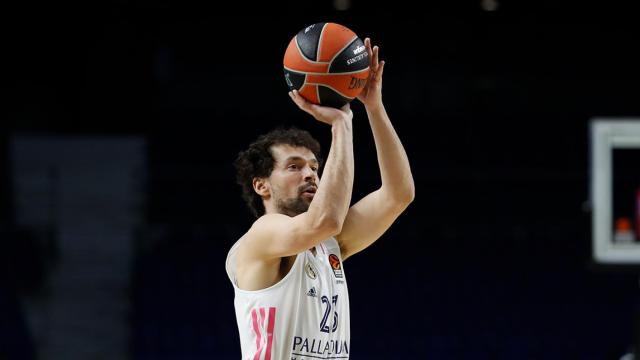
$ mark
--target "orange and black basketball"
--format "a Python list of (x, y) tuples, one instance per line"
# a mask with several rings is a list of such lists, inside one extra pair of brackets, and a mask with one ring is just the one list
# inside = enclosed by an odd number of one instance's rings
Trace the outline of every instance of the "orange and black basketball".
[(346, 27), (335, 23), (317, 23), (302, 29), (290, 42), (284, 56), (284, 70), (286, 82), (290, 90), (298, 90), (301, 95), (312, 103), (334, 107), (340, 107), (353, 100), (363, 89), (369, 76), (369, 58), (363, 41), (352, 31)]

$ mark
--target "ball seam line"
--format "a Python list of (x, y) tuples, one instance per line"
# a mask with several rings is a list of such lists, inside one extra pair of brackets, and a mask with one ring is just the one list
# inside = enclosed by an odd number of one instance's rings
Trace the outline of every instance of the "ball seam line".
[(317, 61), (312, 60), (305, 56), (300, 47), (297, 40), (297, 34), (295, 40), (296, 47), (303, 59), (311, 63), (318, 64), (329, 64), (329, 62), (325, 62)]
[(369, 65), (366, 68), (359, 70), (347, 72), (325, 73), (311, 72), (296, 70), (291, 69), (283, 65), (284, 69), (285, 69), (291, 72), (299, 74), (316, 75), (343, 75), (354, 74), (366, 71), (370, 69)]
[(315, 83), (307, 82), (309, 83), (305, 83), (305, 85), (316, 85), (316, 89), (320, 86), (326, 87), (332, 90), (337, 93), (341, 96), (348, 99), (352, 100), (356, 98), (347, 96), (341, 92), (334, 88), (326, 84), (319, 83)]
[(316, 50), (316, 59), (319, 60), (320, 58), (320, 51), (322, 44), (323, 35), (328, 23), (325, 23), (322, 28), (320, 34), (318, 42), (318, 46)]
[(331, 67), (333, 63), (334, 60), (347, 48), (354, 42), (358, 39), (357, 35), (355, 35), (352, 39), (351, 41), (347, 42), (347, 44), (342, 48), (334, 54), (333, 58), (329, 61), (329, 66), (328, 70), (329, 72), (331, 71)]

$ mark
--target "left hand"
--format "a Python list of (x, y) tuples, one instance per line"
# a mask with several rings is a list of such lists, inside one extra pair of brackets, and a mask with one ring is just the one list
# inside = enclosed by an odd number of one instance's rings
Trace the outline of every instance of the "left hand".
[(371, 47), (371, 43), (370, 38), (365, 38), (365, 46), (368, 53), (370, 71), (368, 80), (362, 91), (357, 97), (367, 108), (373, 108), (382, 104), (382, 78), (385, 62), (379, 60), (378, 56), (379, 50), (378, 46)]
[(345, 121), (352, 122), (353, 114), (348, 103), (339, 109), (314, 104), (305, 99), (302, 95), (299, 94), (298, 90), (289, 91), (289, 95), (296, 105), (302, 110), (313, 116), (318, 121), (331, 125), (339, 121)]

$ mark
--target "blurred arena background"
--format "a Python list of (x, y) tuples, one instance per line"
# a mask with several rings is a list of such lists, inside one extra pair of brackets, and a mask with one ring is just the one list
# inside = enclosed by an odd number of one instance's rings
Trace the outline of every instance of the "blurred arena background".
[[(351, 296), (352, 359), (620, 359), (638, 350), (638, 267), (602, 266), (593, 261), (589, 167), (589, 122), (595, 117), (639, 117), (640, 56), (637, 51), (637, 20), (631, 7), (618, 2), (581, 3), (577, 2), (483, 0), (424, 3), (351, 0), (249, 3), (208, 3), (134, 0), (93, 3), (28, 4), (3, 13), (3, 87), (7, 86), (0, 121), (0, 359), (239, 359), (240, 350), (233, 308), (233, 291), (223, 268), (228, 249), (253, 221), (234, 182), (233, 159), (258, 135), (282, 123), (308, 129), (329, 149), (329, 131), (297, 109), (287, 96), (281, 61), (290, 38), (304, 26), (324, 20), (343, 24), (381, 47), (381, 58), (387, 61), (383, 91), (386, 107), (408, 153), (416, 183), (416, 200), (377, 244), (346, 262)], [(354, 102), (356, 174), (354, 200), (379, 186), (373, 141), (362, 105)], [(626, 185), (640, 187), (640, 153), (633, 152), (625, 157), (623, 172)], [(616, 198), (623, 212), (635, 199)]]

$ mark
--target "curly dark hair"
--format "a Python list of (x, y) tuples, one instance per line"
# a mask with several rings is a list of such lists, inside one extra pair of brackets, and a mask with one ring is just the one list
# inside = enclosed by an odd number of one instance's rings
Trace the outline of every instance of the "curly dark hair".
[(306, 148), (313, 152), (320, 165), (321, 169), (323, 161), (320, 155), (321, 148), (319, 142), (311, 136), (310, 132), (293, 127), (289, 128), (278, 128), (271, 131), (258, 137), (256, 141), (250, 144), (246, 150), (239, 153), (234, 165), (237, 171), (236, 178), (237, 183), (242, 187), (242, 196), (252, 213), (257, 217), (262, 216), (265, 212), (263, 201), (261, 196), (256, 193), (253, 188), (253, 178), (268, 177), (273, 170), (275, 162), (271, 149), (272, 146), (282, 144)]

